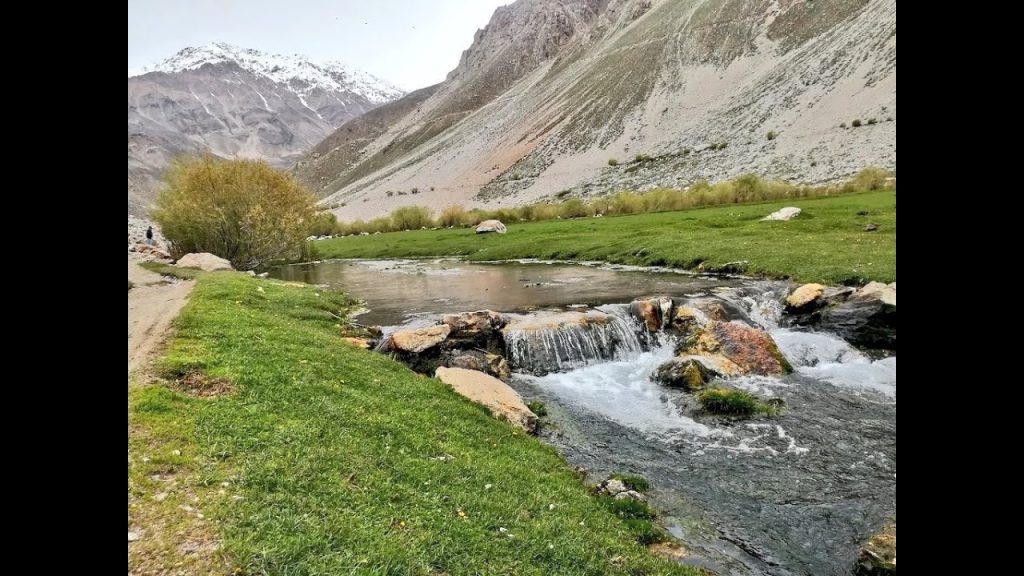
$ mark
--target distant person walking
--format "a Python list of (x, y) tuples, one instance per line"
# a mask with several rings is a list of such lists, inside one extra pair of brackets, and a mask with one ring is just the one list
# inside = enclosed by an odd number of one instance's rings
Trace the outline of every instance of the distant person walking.
[(146, 233), (146, 244), (152, 246), (154, 245), (154, 236), (152, 226), (148, 226)]

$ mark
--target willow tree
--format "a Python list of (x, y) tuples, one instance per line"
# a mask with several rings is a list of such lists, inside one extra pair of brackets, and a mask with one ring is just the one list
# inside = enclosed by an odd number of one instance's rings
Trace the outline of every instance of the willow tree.
[(175, 259), (190, 252), (209, 252), (229, 260), (235, 268), (245, 270), (264, 267), (273, 262), (299, 257), (315, 213), (315, 198), (291, 176), (261, 161), (245, 160), (222, 160), (206, 154), (199, 157), (180, 159), (165, 173), (163, 189), (158, 194), (152, 216), (159, 225)]

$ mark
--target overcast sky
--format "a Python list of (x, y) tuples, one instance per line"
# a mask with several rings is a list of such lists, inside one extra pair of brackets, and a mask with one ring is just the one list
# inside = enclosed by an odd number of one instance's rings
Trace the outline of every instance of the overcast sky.
[(513, 0), (128, 0), (128, 70), (129, 76), (172, 55), (182, 48), (215, 42), (225, 42), (273, 53), (302, 53), (317, 61), (340, 60), (390, 81), (408, 91), (440, 82), (457, 64), (462, 51), (470, 46), (475, 31), (485, 26), (495, 8)]

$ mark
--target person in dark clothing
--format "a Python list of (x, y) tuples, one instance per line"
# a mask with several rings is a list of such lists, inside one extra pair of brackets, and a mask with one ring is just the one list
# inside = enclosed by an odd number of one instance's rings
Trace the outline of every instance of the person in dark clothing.
[(153, 241), (154, 236), (152, 226), (147, 227), (146, 236), (146, 243), (151, 246), (154, 245), (154, 239)]

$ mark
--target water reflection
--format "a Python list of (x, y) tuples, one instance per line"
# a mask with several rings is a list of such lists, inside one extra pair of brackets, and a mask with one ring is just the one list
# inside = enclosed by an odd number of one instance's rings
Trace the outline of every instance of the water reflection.
[(565, 264), (531, 263), (478, 264), (452, 260), (414, 261), (410, 260), (359, 261), (347, 260), (288, 266), (275, 270), (272, 274), (278, 278), (337, 287), (364, 301), (370, 311), (360, 317), (362, 324), (396, 325), (418, 315), (487, 309), (509, 312), (576, 304), (598, 305), (628, 301), (635, 297), (650, 294), (681, 295), (736, 283), (731, 280), (702, 278), (670, 272), (658, 273), (626, 269)]

